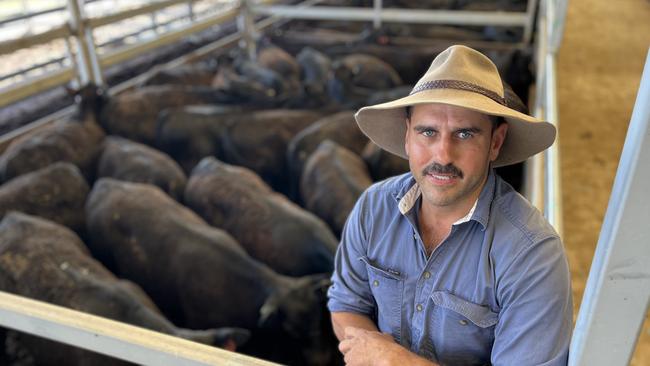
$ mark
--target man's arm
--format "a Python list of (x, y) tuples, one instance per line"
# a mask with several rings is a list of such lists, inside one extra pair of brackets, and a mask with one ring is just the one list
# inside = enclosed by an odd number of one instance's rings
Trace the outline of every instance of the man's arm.
[(440, 366), (411, 352), (395, 342), (393, 338), (388, 334), (352, 327), (348, 327), (344, 329), (344, 338), (339, 345), (339, 349), (344, 355), (346, 366), (399, 366), (403, 365), (416, 366)]
[(339, 341), (343, 339), (343, 331), (347, 325), (370, 330), (377, 330), (376, 326), (369, 316), (375, 312), (374, 299), (369, 285), (366, 264), (359, 259), (365, 255), (367, 242), (366, 233), (367, 226), (364, 205), (366, 194), (365, 192), (359, 199), (349, 216), (342, 233), (341, 242), (337, 250), (332, 277), (332, 285), (328, 291), (328, 308), (331, 314), (334, 331)]
[(497, 295), (502, 305), (496, 328), (491, 360), (493, 365), (511, 365), (516, 364), (557, 366), (566, 365), (572, 327), (572, 303), (569, 270), (560, 239), (555, 236), (529, 246), (516, 255), (514, 260), (502, 271), (496, 275), (500, 277)]
[(333, 328), (336, 335), (339, 341), (343, 341), (345, 338), (345, 334), (344, 330), (348, 327), (361, 328), (370, 331), (378, 331), (376, 324), (368, 317), (364, 315), (354, 313), (344, 312), (332, 312), (331, 315)]

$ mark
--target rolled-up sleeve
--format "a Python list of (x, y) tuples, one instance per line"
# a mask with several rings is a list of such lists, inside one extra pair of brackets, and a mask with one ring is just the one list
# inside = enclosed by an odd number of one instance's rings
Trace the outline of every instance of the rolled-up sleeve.
[(498, 284), (497, 294), (501, 307), (491, 357), (492, 365), (566, 365), (572, 327), (572, 302), (569, 269), (560, 239), (556, 237), (551, 237), (529, 246), (516, 255)]
[(335, 266), (332, 278), (332, 284), (328, 291), (328, 309), (332, 312), (349, 312), (367, 315), (373, 315), (375, 309), (374, 302), (368, 282), (368, 276), (365, 263), (359, 259), (365, 255), (367, 246), (367, 237), (368, 221), (366, 202), (367, 204), (367, 192), (362, 194), (349, 216), (344, 227), (340, 244), (338, 247), (335, 259)]

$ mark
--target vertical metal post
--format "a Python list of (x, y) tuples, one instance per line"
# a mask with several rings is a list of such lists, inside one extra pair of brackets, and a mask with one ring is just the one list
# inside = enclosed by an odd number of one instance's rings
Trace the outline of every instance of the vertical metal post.
[(544, 205), (547, 218), (561, 237), (563, 236), (562, 201), (561, 192), (560, 165), (559, 151), (560, 139), (558, 119), (556, 88), (556, 77), (555, 54), (549, 53), (540, 56), (545, 58), (545, 71), (544, 80), (546, 91), (546, 112), (545, 114), (546, 120), (554, 124), (557, 131), (556, 139), (554, 143), (546, 152), (546, 180), (545, 184), (546, 196), (546, 201)]
[(241, 0), (240, 5), (240, 12), (237, 19), (237, 25), (239, 30), (242, 34), (242, 39), (240, 43), (240, 46), (246, 49), (247, 54), (250, 60), (256, 60), (257, 51), (256, 48), (256, 42), (257, 38), (252, 7), (252, 0)]
[(563, 37), (568, 4), (568, 0), (546, 0), (553, 2), (553, 18), (549, 25), (551, 29), (550, 33), (549, 46), (550, 52), (556, 54), (558, 51)]
[[(70, 61), (73, 69), (75, 70), (79, 70), (79, 65), (77, 62), (75, 54), (72, 50), (72, 46), (69, 37), (64, 37), (66, 56)], [(78, 89), (81, 85), (81, 84), (78, 72), (73, 78), (70, 83), (71, 87), (74, 89)]]
[(187, 4), (188, 6), (188, 16), (191, 22), (195, 20), (194, 7), (194, 0), (188, 0)]
[(70, 26), (77, 42), (77, 59), (79, 79), (82, 85), (92, 82), (98, 86), (103, 85), (103, 79), (96, 51), (91, 28), (85, 26), (83, 11), (80, 2), (83, 0), (68, 0), (68, 6), (70, 18), (69, 20)]
[(650, 242), (650, 198), (647, 187), (650, 180), (650, 53), (649, 49), (635, 104), (608, 205), (573, 335), (569, 355), (569, 365), (627, 365), (631, 358), (647, 311), (650, 297), (650, 250), (647, 246)]
[[(542, 2), (538, 17), (536, 47), (535, 51), (536, 55), (536, 65), (535, 104), (533, 108), (534, 116), (540, 119), (548, 120), (546, 113), (546, 99), (545, 97), (547, 89), (545, 73), (546, 71), (546, 63), (547, 43), (546, 35), (547, 27), (544, 9), (544, 2)], [(527, 196), (534, 205), (543, 212), (545, 211), (546, 174), (544, 174), (545, 158), (546, 153), (540, 153), (527, 161), (531, 164), (526, 164), (527, 174)], [(529, 179), (533, 181), (528, 182)]]
[(380, 29), (381, 25), (381, 15), (383, 4), (382, 0), (374, 0), (374, 13), (373, 26), (375, 30)]
[(528, 0), (526, 13), (527, 15), (527, 20), (526, 24), (524, 28), (523, 38), (522, 42), (527, 45), (531, 42), (535, 18), (535, 14), (538, 6), (539, 0)]
[(152, 25), (152, 28), (155, 34), (157, 35), (159, 34), (158, 25), (156, 14), (156, 11), (155, 11), (151, 13), (150, 14), (151, 21)]

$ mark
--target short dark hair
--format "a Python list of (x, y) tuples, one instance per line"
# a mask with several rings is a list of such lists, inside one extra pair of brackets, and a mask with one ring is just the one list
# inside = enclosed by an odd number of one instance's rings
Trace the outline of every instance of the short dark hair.
[[(492, 123), (492, 131), (493, 131), (498, 127), (503, 124), (507, 121), (501, 116), (488, 115), (489, 118)], [(412, 112), (412, 105), (411, 107), (410, 105), (405, 107), (405, 112), (406, 118), (410, 120)]]
[(492, 131), (493, 131), (501, 125), (505, 123), (507, 123), (506, 122), (505, 118), (501, 116), (496, 116), (490, 115), (488, 116), (492, 124)]

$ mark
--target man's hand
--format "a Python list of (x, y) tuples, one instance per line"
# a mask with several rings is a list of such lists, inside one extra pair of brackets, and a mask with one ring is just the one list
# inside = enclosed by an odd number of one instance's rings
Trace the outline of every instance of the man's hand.
[(370, 331), (359, 328), (351, 327), (346, 327), (344, 331), (345, 339), (339, 343), (339, 349), (344, 355), (346, 365), (355, 366), (369, 366), (390, 365), (395, 364), (390, 361), (398, 354), (401, 348), (393, 339), (392, 336), (375, 331)]
[(346, 327), (344, 331), (345, 337), (339, 344), (339, 349), (344, 355), (344, 359), (347, 366), (376, 366), (413, 365), (428, 365), (435, 366), (435, 364), (412, 353), (395, 342), (391, 335), (378, 332), (379, 331), (370, 331), (359, 328), (351, 327)]

